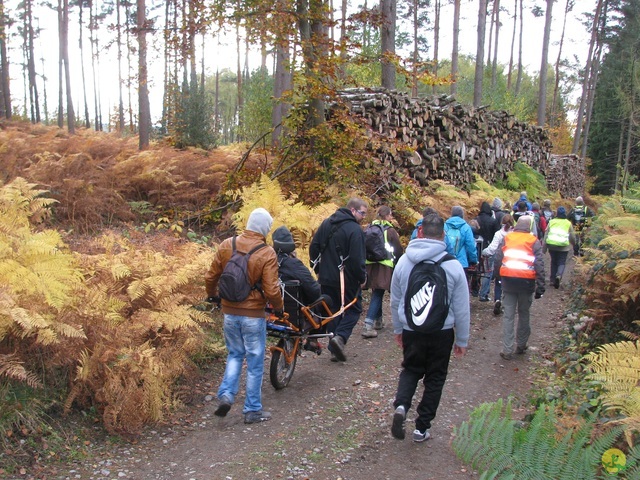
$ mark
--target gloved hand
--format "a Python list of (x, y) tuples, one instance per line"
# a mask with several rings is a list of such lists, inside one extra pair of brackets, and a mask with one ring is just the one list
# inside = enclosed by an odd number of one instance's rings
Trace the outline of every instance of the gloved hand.
[(277, 317), (278, 318), (283, 318), (284, 316), (284, 311), (281, 309), (276, 309), (278, 310), (273, 310), (273, 315)]
[(543, 295), (545, 293), (545, 289), (542, 287), (538, 287), (535, 292), (534, 298), (536, 299), (540, 299)]
[(221, 298), (218, 296), (211, 296), (206, 299), (207, 304), (208, 303), (212, 303), (215, 304), (219, 306), (221, 302)]

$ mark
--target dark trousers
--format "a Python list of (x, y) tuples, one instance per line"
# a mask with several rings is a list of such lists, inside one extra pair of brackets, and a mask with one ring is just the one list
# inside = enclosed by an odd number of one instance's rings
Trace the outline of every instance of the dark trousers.
[(402, 334), (403, 348), (403, 369), (400, 374), (394, 407), (395, 408), (402, 404), (407, 412), (410, 408), (418, 383), (422, 379), (424, 387), (422, 398), (417, 408), (416, 428), (422, 432), (431, 427), (431, 422), (435, 417), (447, 376), (450, 357), (455, 338), (453, 329), (447, 329), (431, 334), (423, 334), (416, 332), (404, 330)]
[[(358, 322), (362, 309), (362, 292), (358, 288), (357, 295), (358, 301), (346, 310), (342, 315), (337, 317), (326, 325), (326, 332), (341, 336), (346, 344), (354, 328)], [(322, 293), (330, 296), (332, 304), (331, 308), (333, 312), (339, 310), (342, 304), (340, 288), (321, 285)], [(344, 300), (345, 305), (352, 301), (354, 296), (347, 296)]]
[(568, 251), (563, 251), (549, 250), (550, 258), (551, 259), (550, 266), (550, 282), (552, 283), (556, 276), (562, 278), (565, 269), (566, 261), (568, 255)]

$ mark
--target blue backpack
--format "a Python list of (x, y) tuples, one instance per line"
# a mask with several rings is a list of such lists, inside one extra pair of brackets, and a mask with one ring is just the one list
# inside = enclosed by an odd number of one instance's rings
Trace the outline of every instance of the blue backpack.
[(445, 233), (448, 240), (448, 245), (450, 245), (452, 249), (455, 256), (457, 256), (460, 250), (462, 245), (461, 228), (445, 227), (446, 231)]

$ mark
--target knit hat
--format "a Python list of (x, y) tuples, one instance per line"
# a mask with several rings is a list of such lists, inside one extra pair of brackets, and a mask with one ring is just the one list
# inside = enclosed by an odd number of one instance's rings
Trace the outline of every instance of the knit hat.
[(531, 221), (533, 220), (533, 216), (526, 215), (520, 217), (517, 222), (514, 230), (519, 231), (530, 232), (531, 230)]
[(493, 199), (492, 208), (498, 210), (502, 209), (503, 204), (501, 199), (497, 197)]
[(278, 252), (279, 251), (285, 253), (290, 253), (294, 251), (296, 246), (295, 245), (293, 237), (291, 233), (286, 226), (281, 226), (274, 231), (272, 235), (274, 249)]
[(532, 204), (532, 211), (536, 211), (540, 210), (540, 206), (539, 203), (535, 202), (533, 203)]
[(452, 206), (451, 215), (452, 217), (457, 216), (461, 218), (464, 218), (464, 211), (462, 207), (460, 206), (454, 206), (453, 208)]
[(258, 208), (252, 211), (247, 222), (246, 230), (252, 231), (260, 234), (264, 237), (266, 237), (271, 229), (273, 219), (267, 210), (263, 208)]
[(561, 206), (557, 209), (556, 217), (561, 218), (566, 218), (566, 211), (565, 207)]
[(577, 205), (584, 205), (584, 201), (582, 196), (577, 196), (579, 197), (576, 197), (575, 201)]
[(550, 207), (551, 205), (551, 200), (549, 199), (545, 199), (544, 202), (544, 207)]

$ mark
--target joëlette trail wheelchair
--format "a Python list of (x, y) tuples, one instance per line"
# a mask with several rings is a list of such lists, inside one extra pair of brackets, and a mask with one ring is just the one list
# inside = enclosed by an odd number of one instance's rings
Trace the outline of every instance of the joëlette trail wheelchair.
[[(332, 312), (328, 304), (329, 299), (324, 295), (309, 305), (304, 305), (300, 300), (300, 281), (289, 281), (281, 283), (284, 301), (284, 315), (281, 319), (272, 314), (267, 319), (267, 335), (279, 339), (276, 345), (271, 347), (270, 380), (274, 388), (278, 390), (285, 388), (293, 376), (298, 356), (300, 356), (307, 340), (322, 338), (332, 338), (334, 333), (319, 333), (323, 327), (335, 318), (341, 315), (357, 301), (357, 297), (345, 305), (344, 302), (336, 312)], [(319, 355), (322, 351), (318, 348), (313, 350)], [(344, 287), (342, 296), (344, 300)]]

